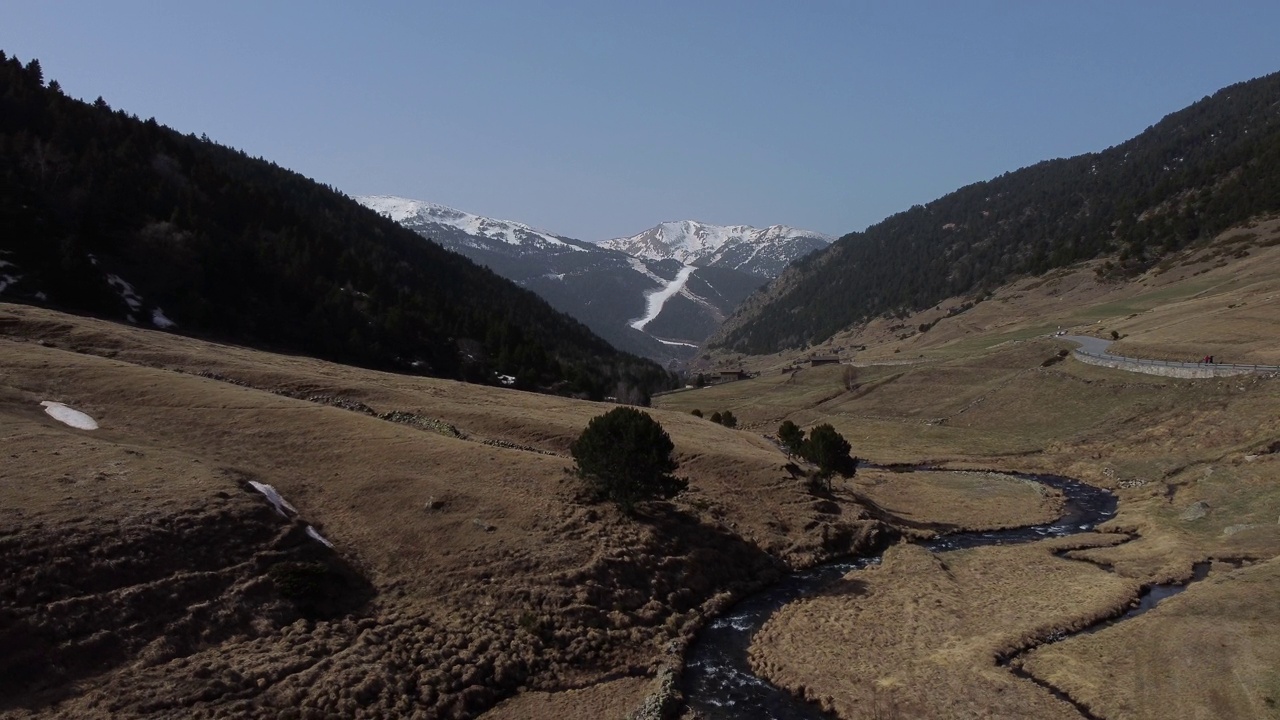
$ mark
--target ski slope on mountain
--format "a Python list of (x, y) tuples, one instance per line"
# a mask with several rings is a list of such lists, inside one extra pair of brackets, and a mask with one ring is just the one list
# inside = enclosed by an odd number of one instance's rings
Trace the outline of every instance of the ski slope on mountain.
[(683, 290), (688, 279), (696, 268), (688, 264), (681, 268), (676, 277), (665, 285), (646, 295), (646, 312), (644, 316), (632, 322), (631, 327), (641, 331), (662, 312), (664, 306), (668, 300)]

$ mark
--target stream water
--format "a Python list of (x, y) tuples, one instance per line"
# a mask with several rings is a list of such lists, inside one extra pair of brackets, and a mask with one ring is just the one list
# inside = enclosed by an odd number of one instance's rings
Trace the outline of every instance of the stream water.
[[(830, 717), (814, 705), (801, 701), (751, 672), (747, 652), (754, 634), (782, 605), (817, 591), (852, 571), (880, 562), (879, 555), (832, 561), (792, 575), (780, 583), (742, 601), (704, 628), (688, 654), (683, 682), (687, 701), (702, 717), (716, 719), (757, 718), (825, 720)], [(919, 543), (931, 551), (940, 552), (991, 545), (1021, 543), (1086, 532), (1115, 515), (1116, 499), (1112, 493), (1063, 476), (1005, 473), (1010, 476), (1034, 480), (1061, 491), (1065, 498), (1063, 515), (1051, 523), (1001, 531), (955, 533)], [(1158, 585), (1146, 597), (1163, 592)]]

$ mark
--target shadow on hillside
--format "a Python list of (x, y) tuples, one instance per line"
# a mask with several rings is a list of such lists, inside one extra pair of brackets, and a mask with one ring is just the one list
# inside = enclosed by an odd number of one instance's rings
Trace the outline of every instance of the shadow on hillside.
[(814, 594), (814, 597), (858, 597), (866, 595), (867, 591), (867, 585), (864, 581), (857, 579), (845, 578), (836, 581)]
[(157, 664), (192, 654), (236, 636), (253, 635), (265, 627), (281, 627), (301, 617), (328, 618), (359, 611), (374, 595), (375, 589), (356, 568), (306, 534), (304, 525), (284, 521), (269, 507), (229, 496), (206, 507), (164, 515), (142, 515), (117, 524), (35, 524), (0, 536), (0, 576), (14, 580), (0, 589), (0, 713), (23, 708), (34, 712), (77, 694), (77, 682), (134, 663)]
[(864, 507), (872, 518), (893, 526), (919, 532), (934, 533), (941, 535), (946, 535), (961, 530), (960, 526), (947, 523), (916, 521), (900, 516), (885, 508), (864, 494), (851, 489), (849, 493), (857, 503)]
[[(726, 591), (738, 593), (775, 581), (787, 572), (786, 564), (725, 526), (704, 522), (701, 518), (666, 503), (650, 503), (636, 514), (635, 519), (648, 525), (654, 530), (663, 555), (672, 558), (683, 558), (686, 566), (681, 569), (684, 587), (695, 589), (696, 605), (713, 595)], [(676, 607), (680, 611), (688, 608)]]

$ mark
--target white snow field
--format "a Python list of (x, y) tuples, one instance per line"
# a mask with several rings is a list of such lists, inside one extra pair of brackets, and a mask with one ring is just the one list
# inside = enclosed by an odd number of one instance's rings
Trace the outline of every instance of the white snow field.
[(89, 430), (95, 430), (99, 428), (98, 423), (90, 416), (80, 411), (74, 409), (62, 403), (51, 401), (44, 401), (40, 404), (45, 407), (45, 412), (55, 419), (67, 425), (78, 429)]

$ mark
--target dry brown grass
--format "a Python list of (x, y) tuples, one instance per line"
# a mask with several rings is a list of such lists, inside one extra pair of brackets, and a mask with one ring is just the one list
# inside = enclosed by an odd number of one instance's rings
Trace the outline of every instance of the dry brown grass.
[[(615, 716), (644, 695), (657, 668), (672, 666), (702, 620), (786, 568), (809, 564), (872, 541), (880, 517), (907, 528), (993, 527), (1042, 521), (1057, 502), (1028, 486), (979, 475), (862, 473), (830, 497), (813, 496), (764, 437), (786, 418), (807, 427), (830, 421), (853, 443), (855, 453), (882, 462), (939, 462), (951, 468), (1057, 471), (1116, 489), (1122, 504), (1111, 529), (1137, 532), (1132, 542), (1053, 555), (1054, 544), (978, 550), (932, 558), (906, 548), (826, 594), (785, 609), (762, 633), (756, 661), (782, 682), (854, 718), (875, 708), (904, 717), (1072, 717), (1070, 707), (994, 664), (994, 656), (1116, 608), (1142, 583), (1187, 576), (1191, 563), (1212, 557), (1268, 560), (1280, 553), (1280, 453), (1280, 378), (1172, 380), (1064, 362), (1044, 367), (1063, 344), (1036, 336), (1057, 328), (1124, 333), (1123, 352), (1215, 354), (1221, 359), (1266, 361), (1275, 354), (1277, 245), (1226, 262), (1214, 245), (1132, 283), (1099, 283), (1090, 266), (1014, 283), (983, 303), (908, 337), (888, 326), (932, 321), (963, 297), (904, 321), (877, 321), (832, 343), (865, 345), (856, 389), (845, 387), (842, 367), (810, 368), (661, 398), (653, 413), (670, 432), (691, 490), (671, 507), (656, 506), (642, 523), (578, 502), (566, 448), (583, 426), (608, 405), (382, 373), (210, 343), (24, 307), (0, 305), (0, 543), (0, 717), (370, 716), (469, 717), (515, 695), (496, 715)], [(1070, 642), (1037, 651), (1027, 667), (1120, 713), (1264, 713), (1280, 626), (1247, 598), (1271, 598), (1277, 580), (1268, 565), (1225, 575), (1185, 594), (1196, 613), (1150, 614), (1105, 652), (1133, 651), (1115, 693), (1094, 692), (1107, 667)], [(1235, 625), (1195, 683), (1171, 674), (1148, 692), (1137, 685), (1165, 649), (1162, 633), (1207, 644), (1240, 602), (1263, 620)], [(283, 596), (272, 568), (286, 562), (312, 562), (351, 582), (324, 616), (307, 617)], [(271, 483), (338, 547), (330, 554), (245, 488), (247, 478)], [(61, 400), (96, 417), (103, 428), (87, 434), (55, 423), (37, 405), (44, 399)], [(745, 430), (729, 430), (687, 413), (733, 410)], [(781, 366), (794, 355), (747, 360), (754, 367)], [(1254, 229), (1263, 240), (1276, 234), (1275, 222)], [(1202, 518), (1187, 519), (1197, 502), (1209, 508)]]
[[(1121, 608), (1137, 593), (1137, 583), (1106, 572), (1090, 564), (1057, 558), (1050, 551), (1068, 541), (1074, 546), (1089, 541), (1078, 537), (1029, 545), (984, 548), (936, 555), (913, 545), (898, 545), (886, 552), (882, 565), (854, 572), (820, 595), (788, 605), (771, 619), (757, 635), (751, 651), (753, 665), (761, 674), (847, 718), (866, 717), (866, 709), (890, 694), (902, 717), (921, 718), (1078, 718), (1076, 710), (1034, 684), (1021, 680), (996, 664), (998, 657), (1057, 633), (1082, 627)], [(1096, 542), (1114, 542), (1105, 536)]]
[(894, 518), (896, 524), (939, 531), (992, 530), (1052, 521), (1061, 514), (1062, 500), (1061, 494), (1037, 483), (988, 472), (920, 472), (900, 473), (865, 469), (858, 474), (854, 492), (871, 506), (880, 508)]
[(1031, 652), (1024, 663), (1026, 670), (1062, 689), (1108, 720), (1152, 720), (1174, 716), (1184, 718), (1280, 718), (1280, 643), (1275, 642), (1276, 628), (1280, 626), (1280, 561), (1275, 560), (1236, 570), (1220, 566), (1206, 579), (1141, 616), (1093, 634), (1078, 636)]
[[(96, 717), (276, 714), (287, 716), (472, 716), (522, 688), (551, 694), (621, 677), (646, 678), (675, 659), (702, 619), (785, 568), (850, 550), (877, 527), (855, 504), (816, 498), (782, 468), (786, 458), (762, 438), (677, 413), (653, 411), (673, 437), (691, 491), (669, 510), (656, 505), (641, 522), (625, 519), (609, 506), (582, 506), (563, 449), (604, 405), (353, 369), (303, 358), (277, 356), (22, 307), (0, 306), (0, 424), (7, 460), (0, 469), (0, 572), (12, 593), (0, 595), (0, 643), (5, 649), (3, 715)], [(333, 615), (309, 619), (284, 600), (271, 568), (287, 560), (350, 568), (374, 595), (367, 603), (351, 592)], [(248, 478), (272, 484), (337, 547), (330, 554), (245, 487)], [(98, 431), (74, 431), (44, 415), (38, 403), (46, 399), (62, 401), (97, 418)], [(333, 405), (360, 403), (374, 413), (399, 411), (454, 425), (463, 439)], [(17, 674), (31, 647), (59, 667)], [(183, 563), (190, 543), (207, 549), (195, 567)]]
[(521, 694), (504, 702), (482, 715), (483, 720), (526, 720), (532, 718), (555, 718), (559, 720), (596, 720), (600, 718), (623, 718), (640, 705), (642, 700), (651, 689), (650, 682), (644, 678), (625, 678), (620, 680), (601, 683), (590, 687), (554, 693), (533, 692)]
[[(1208, 380), (1182, 380), (1139, 375), (1066, 362), (1042, 366), (1063, 344), (1034, 336), (1058, 329), (1125, 335), (1118, 352), (1175, 359), (1213, 353), (1220, 361), (1277, 362), (1280, 332), (1280, 221), (1270, 220), (1253, 228), (1258, 241), (1246, 257), (1234, 258), (1233, 231), (1130, 283), (1099, 282), (1089, 266), (1015, 283), (965, 313), (941, 321), (927, 333), (899, 339), (885, 325), (927, 322), (961, 299), (907, 320), (879, 321), (833, 340), (830, 346), (865, 343), (860, 389), (844, 393), (834, 372), (819, 367), (661, 399), (666, 407), (728, 407), (750, 424), (772, 431), (785, 418), (806, 426), (830, 421), (853, 442), (856, 453), (883, 462), (933, 461), (947, 466), (1059, 472), (1114, 489), (1121, 499), (1118, 516), (1107, 528), (1135, 532), (1131, 543), (1069, 552), (1068, 557), (1109, 566), (1111, 574), (1063, 559), (1018, 560), (1051, 578), (1060, 572), (1090, 572), (1062, 595), (1187, 578), (1192, 564), (1209, 558), (1268, 560), (1280, 554), (1280, 454), (1270, 450), (1280, 438), (1280, 378), (1255, 376)], [(1037, 716), (1051, 712), (1034, 686), (988, 664), (991, 637), (965, 619), (983, 615), (952, 599), (963, 578), (947, 555), (946, 583), (921, 560), (911, 570), (935, 579), (917, 583), (909, 572), (880, 576), (863, 597), (818, 599), (788, 607), (762, 634), (757, 659), (776, 679), (853, 717), (863, 717), (906, 677), (910, 688), (893, 696), (906, 717)], [(1037, 651), (1036, 676), (1062, 679), (1068, 693), (1079, 687), (1101, 717), (1275, 717), (1275, 659), (1259, 648), (1280, 646), (1280, 624), (1237, 620), (1194, 680), (1159, 669), (1162, 654), (1180, 657), (1160, 636), (1164, 620), (1157, 610), (1106, 652), (1131, 655), (1120, 670), (1131, 678), (1104, 692), (1109, 663), (1093, 660), (1094, 638)], [(1271, 603), (1276, 577), (1268, 573), (1246, 583), (1242, 571), (1222, 576), (1222, 590), (1194, 589), (1181, 597), (1203, 599), (1196, 614), (1168, 621), (1171, 635), (1207, 644), (1219, 619), (1256, 613), (1245, 592)], [(910, 591), (922, 605), (939, 598), (963, 637), (986, 637), (984, 652), (941, 673), (937, 669), (939, 621), (873, 615), (900, 602), (912, 610)], [(1016, 636), (1029, 618), (1018, 599), (987, 604), (985, 594), (1036, 596), (1037, 589), (1018, 579), (1003, 561), (970, 576), (989, 625)], [(897, 506), (907, 520), (964, 500), (905, 495)], [(1153, 675), (1152, 691), (1134, 689), (1144, 673)], [(1048, 608), (1051, 624), (1067, 617)], [(876, 596), (888, 584), (896, 595)], [(1243, 642), (1244, 627), (1257, 638)]]

